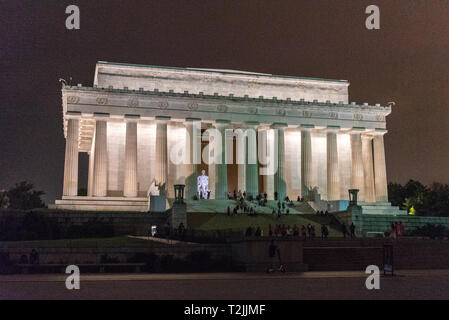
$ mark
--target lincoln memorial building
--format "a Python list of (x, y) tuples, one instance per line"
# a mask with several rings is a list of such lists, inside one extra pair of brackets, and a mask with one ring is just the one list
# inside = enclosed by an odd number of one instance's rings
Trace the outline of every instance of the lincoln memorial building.
[[(349, 199), (348, 189), (358, 189), (358, 203), (378, 213), (389, 213), (396, 210), (388, 203), (384, 137), (386, 133), (386, 118), (391, 112), (391, 106), (357, 104), (348, 100), (349, 81), (275, 75), (229, 70), (165, 67), (119, 63), (97, 62), (93, 86), (63, 84), (62, 93), (63, 130), (66, 141), (63, 192), (62, 199), (56, 201), (55, 208), (74, 210), (147, 211), (150, 186), (165, 184), (168, 200), (174, 198), (174, 185), (184, 184), (186, 203), (225, 200), (235, 191), (245, 191), (247, 195), (267, 194), (269, 200), (288, 198), (295, 201), (299, 197), (316, 204), (331, 203), (347, 203)], [(87, 195), (78, 195), (79, 186), (79, 154), (83, 152), (88, 154)], [(209, 199), (193, 200), (197, 193), (197, 177), (202, 175), (203, 169), (208, 179)], [(266, 158), (275, 159), (268, 164)]]

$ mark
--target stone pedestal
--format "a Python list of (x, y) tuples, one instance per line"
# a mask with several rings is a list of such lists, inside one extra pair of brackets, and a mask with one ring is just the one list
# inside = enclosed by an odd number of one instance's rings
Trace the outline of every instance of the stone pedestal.
[(166, 197), (162, 195), (150, 195), (150, 212), (165, 212), (166, 210)]
[(170, 225), (174, 228), (178, 228), (181, 223), (183, 224), (186, 229), (187, 227), (187, 207), (185, 203), (174, 203), (171, 211), (170, 218)]

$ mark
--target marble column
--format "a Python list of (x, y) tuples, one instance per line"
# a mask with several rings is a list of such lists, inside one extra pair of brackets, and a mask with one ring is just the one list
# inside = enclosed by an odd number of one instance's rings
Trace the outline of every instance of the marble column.
[(330, 201), (340, 200), (340, 188), (339, 177), (338, 156), (337, 133), (341, 127), (337, 126), (328, 126), (326, 131), (327, 145), (327, 200)]
[(93, 192), (93, 196), (98, 197), (103, 197), (107, 196), (108, 165), (107, 144), (107, 121), (98, 119), (96, 121), (95, 135), (94, 166)]
[(213, 152), (212, 154), (210, 148), (217, 143), (216, 141), (212, 141), (211, 136), (212, 138), (211, 132), (217, 129), (213, 125), (207, 130), (209, 131), (208, 140), (208, 152), (207, 154), (209, 163), (208, 164), (208, 170), (207, 174), (209, 178), (208, 179), (209, 183), (210, 199), (215, 199), (216, 189), (216, 155), (217, 151), (213, 147)]
[(358, 198), (360, 201), (364, 201), (364, 191), (365, 187), (364, 176), (364, 170), (362, 152), (362, 143), (361, 134), (364, 130), (364, 128), (353, 128), (350, 132), (351, 154), (351, 159), (352, 163), (351, 170), (351, 189), (359, 189)]
[(266, 192), (268, 197), (269, 184), (270, 182), (268, 178), (269, 168), (269, 154), (268, 147), (269, 149), (268, 135), (269, 129), (265, 128), (258, 131), (258, 137), (259, 141), (258, 148), (258, 155), (261, 166), (259, 173), (262, 177), (263, 183), (262, 189), (262, 193)]
[(242, 129), (239, 129), (235, 131), (237, 132), (236, 136), (236, 160), (238, 167), (238, 190), (239, 190), (243, 193), (246, 189), (246, 147), (247, 149), (246, 142), (246, 137)]
[(373, 136), (369, 135), (362, 135), (362, 152), (363, 160), (364, 176), (365, 184), (364, 182), (365, 187), (364, 202), (375, 202), (375, 190), (374, 179), (373, 164), (372, 141)]
[(125, 153), (124, 178), (124, 197), (137, 197), (138, 193), (137, 186), (137, 121), (135, 119), (126, 119), (126, 130)]
[(192, 200), (195, 195), (197, 195), (197, 178), (198, 176), (197, 167), (200, 162), (201, 134), (201, 119), (193, 118), (187, 118), (185, 123), (186, 129), (186, 163), (185, 167), (186, 185), (186, 192), (185, 190), (186, 199)]
[(79, 127), (79, 119), (70, 118), (68, 119), (67, 128), (66, 146), (65, 155), (64, 177), (63, 190), (63, 196), (78, 196), (78, 169)]
[(94, 174), (93, 176), (94, 168), (94, 144), (95, 136), (93, 136), (91, 147), (91, 149), (89, 153), (89, 158), (88, 177), (88, 190), (87, 194), (89, 197), (93, 196), (93, 182)]
[(384, 135), (387, 131), (386, 130), (376, 129), (373, 140), (374, 148), (374, 171), (375, 175), (374, 179), (375, 183), (375, 194), (376, 202), (388, 202), (388, 192), (387, 185), (386, 166), (385, 158), (384, 141)]
[(168, 178), (168, 157), (167, 134), (167, 127), (170, 117), (161, 116), (157, 116), (156, 119), (156, 168), (155, 179), (157, 184), (164, 185), (165, 183), (165, 190), (168, 191), (168, 184), (167, 186)]
[(246, 175), (246, 192), (247, 196), (252, 196), (255, 198), (258, 194), (258, 173), (257, 150), (257, 126), (260, 124), (257, 122), (248, 122), (246, 126), (246, 169), (245, 167)]
[(274, 141), (275, 151), (277, 148), (277, 152), (275, 155), (277, 158), (277, 168), (275, 168), (274, 181), (274, 191), (278, 196), (278, 200), (282, 201), (285, 199), (287, 191), (286, 183), (285, 168), (285, 129), (288, 125), (284, 123), (275, 123), (272, 125), (272, 129), (275, 130), (274, 135)]
[(311, 134), (311, 130), (315, 127), (312, 125), (301, 125), (301, 183), (302, 197), (306, 198), (309, 196), (308, 192), (312, 185), (312, 151)]
[[(216, 166), (215, 195), (215, 199), (222, 200), (227, 199), (228, 193), (227, 172), (226, 149), (226, 128), (228, 125), (229, 121), (225, 120), (216, 120), (216, 124), (215, 126), (220, 136), (221, 141), (217, 141), (217, 143), (221, 143), (221, 151), (219, 147), (216, 155), (215, 154)], [(217, 151), (215, 148), (214, 152)], [(215, 145), (218, 146), (218, 144)]]

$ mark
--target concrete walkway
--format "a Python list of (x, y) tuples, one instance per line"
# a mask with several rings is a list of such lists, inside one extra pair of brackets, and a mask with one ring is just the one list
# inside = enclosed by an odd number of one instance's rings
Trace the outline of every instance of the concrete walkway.
[(159, 238), (155, 237), (137, 236), (128, 235), (129, 238), (132, 238), (146, 240), (154, 242), (172, 245), (177, 244), (196, 244), (196, 243), (184, 241), (175, 240), (171, 239)]
[(231, 300), (250, 299), (258, 299), (262, 300), (271, 299), (366, 299), (449, 299), (449, 270), (399, 270), (396, 276), (380, 276), (380, 290), (367, 290), (365, 284), (367, 275), (363, 272), (309, 272), (298, 274), (260, 274), (238, 273), (186, 274), (91, 274), (81, 275), (81, 290), (66, 290), (65, 285), (66, 275), (6, 275), (0, 276), (0, 299), (182, 299), (227, 299)]

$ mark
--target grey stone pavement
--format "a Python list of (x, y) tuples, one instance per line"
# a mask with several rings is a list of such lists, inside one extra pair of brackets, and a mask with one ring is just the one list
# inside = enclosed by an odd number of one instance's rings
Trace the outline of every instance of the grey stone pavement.
[(175, 274), (81, 274), (80, 290), (68, 290), (65, 286), (66, 274), (26, 275), (0, 275), (0, 299), (122, 299), (147, 299), (232, 300), (248, 299), (252, 300), (335, 299), (449, 299), (449, 270), (400, 270), (395, 277), (380, 276), (380, 290), (368, 290), (365, 286), (366, 274), (362, 272), (309, 272), (298, 274), (253, 274), (243, 273)]

